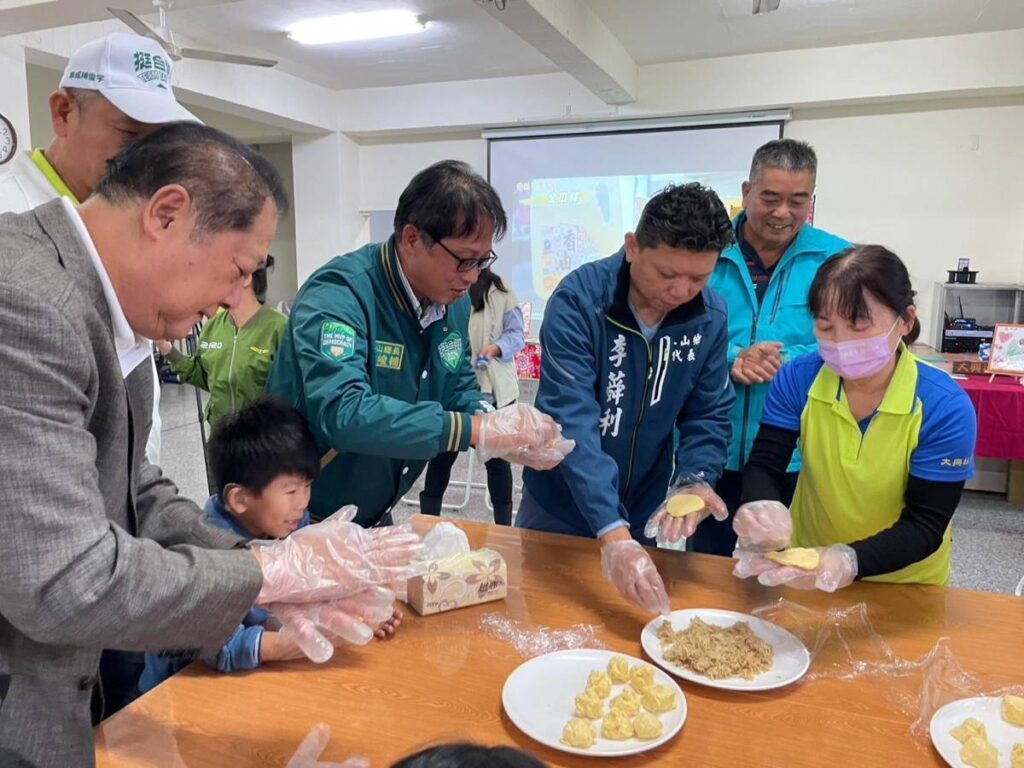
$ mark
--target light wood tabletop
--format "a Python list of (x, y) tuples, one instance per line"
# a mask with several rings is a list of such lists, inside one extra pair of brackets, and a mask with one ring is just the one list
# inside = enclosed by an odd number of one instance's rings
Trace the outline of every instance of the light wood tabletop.
[[(472, 546), (497, 549), (507, 561), (510, 586), (508, 599), (421, 618), (407, 608), (406, 619), (393, 640), (356, 648), (340, 647), (331, 661), (321, 666), (305, 661), (274, 664), (249, 673), (227, 675), (193, 664), (96, 728), (99, 766), (283, 766), (309, 731), (318, 723), (328, 723), (333, 734), (322, 760), (339, 761), (354, 755), (368, 756), (376, 768), (426, 746), (453, 740), (515, 745), (556, 766), (594, 766), (595, 758), (573, 756), (542, 746), (519, 731), (502, 710), (501, 691), (506, 678), (523, 660), (511, 646), (479, 630), (480, 617), (496, 610), (531, 627), (567, 628), (576, 623), (603, 625), (599, 635), (608, 648), (643, 659), (639, 636), (647, 617), (625, 604), (602, 578), (597, 544), (592, 540), (472, 523), (457, 523), (467, 532)], [(912, 719), (892, 708), (873, 681), (824, 679), (759, 694), (720, 691), (681, 681), (690, 709), (684, 729), (664, 746), (640, 755), (614, 759), (617, 766), (672, 766), (796, 768), (831, 765), (882, 766), (942, 766), (934, 750), (917, 745), (908, 732)], [(936, 587), (858, 583), (834, 595), (767, 589), (732, 577), (729, 559), (659, 550), (653, 555), (668, 587), (673, 608), (721, 608), (747, 613), (782, 596), (818, 611), (867, 603), (874, 628), (903, 658), (918, 658), (945, 635), (962, 665), (974, 673), (1024, 681), (1024, 599)], [(412, 524), (424, 533), (437, 519), (417, 516)]]

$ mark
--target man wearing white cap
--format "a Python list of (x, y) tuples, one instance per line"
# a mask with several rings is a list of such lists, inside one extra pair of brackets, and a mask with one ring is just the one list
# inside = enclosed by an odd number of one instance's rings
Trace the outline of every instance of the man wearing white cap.
[[(81, 46), (70, 58), (58, 89), (48, 97), (54, 137), (46, 149), (28, 150), (14, 159), (9, 172), (0, 177), (0, 213), (23, 212), (62, 196), (77, 204), (89, 197), (105, 173), (107, 163), (125, 146), (167, 123), (178, 121), (201, 122), (177, 102), (171, 88), (172, 61), (155, 41), (133, 34), (114, 33)], [(107, 695), (106, 714), (114, 711), (137, 694), (136, 683), (141, 661), (107, 651), (103, 661), (104, 688)], [(159, 413), (159, 380), (150, 354), (154, 385), (152, 420), (145, 455), (152, 464), (159, 465), (161, 423)]]

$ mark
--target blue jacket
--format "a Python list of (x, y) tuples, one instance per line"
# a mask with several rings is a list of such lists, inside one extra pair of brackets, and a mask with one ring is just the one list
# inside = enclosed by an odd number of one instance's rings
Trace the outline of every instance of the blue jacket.
[[(728, 307), (728, 361), (730, 369), (740, 352), (753, 344), (765, 341), (782, 342), (783, 363), (817, 349), (813, 321), (808, 308), (809, 289), (819, 267), (831, 256), (851, 246), (846, 240), (808, 225), (803, 226), (776, 266), (759, 308), (750, 274), (740, 247), (741, 227), (747, 215), (741, 213), (734, 222), (737, 240), (722, 253), (708, 286), (724, 299)], [(770, 383), (750, 385), (735, 384), (736, 399), (731, 411), (732, 437), (729, 446), (727, 469), (741, 471), (749, 458), (752, 444), (758, 430)], [(800, 453), (795, 452), (789, 471), (799, 471)]]
[[(566, 276), (548, 302), (541, 331), (542, 371), (536, 405), (562, 425), (565, 436), (576, 441), (576, 449), (555, 469), (545, 472), (524, 470), (524, 490), (545, 513), (580, 535), (592, 536), (622, 519), (629, 523), (634, 537), (640, 537), (648, 518), (664, 500), (673, 475), (695, 474), (714, 484), (723, 469), (729, 435), (728, 411), (734, 399), (726, 356), (726, 304), (707, 289), (690, 302), (668, 314), (650, 343), (642, 334), (628, 305), (629, 266), (621, 252), (585, 265)], [(673, 427), (679, 428), (681, 439), (673, 460)]]
[[(269, 617), (269, 613), (254, 605), (229, 639), (209, 663), (221, 672), (231, 672), (258, 668), (261, 664), (261, 644), (264, 627)], [(169, 651), (145, 654), (145, 667), (139, 682), (140, 692), (145, 693), (193, 661), (198, 656), (193, 652)], [(218, 495), (209, 497), (204, 509), (210, 523), (250, 540), (253, 538), (251, 533), (239, 524), (223, 504)], [(299, 522), (298, 529), (309, 525), (310, 518), (307, 510)]]

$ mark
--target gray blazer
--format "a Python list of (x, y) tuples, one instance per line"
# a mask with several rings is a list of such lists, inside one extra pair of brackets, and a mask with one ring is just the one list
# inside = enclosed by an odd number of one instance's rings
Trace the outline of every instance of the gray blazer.
[(152, 401), (151, 366), (140, 365), (123, 380), (115, 350), (109, 312), (97, 273), (60, 199), (25, 213), (0, 215), (0, 765), (92, 766), (95, 754), (89, 707), (102, 648), (136, 651), (221, 646), (253, 604), (263, 581), (258, 565), (248, 551), (224, 551), (238, 545), (240, 538), (209, 525), (197, 505), (177, 495), (177, 488), (144, 458)]

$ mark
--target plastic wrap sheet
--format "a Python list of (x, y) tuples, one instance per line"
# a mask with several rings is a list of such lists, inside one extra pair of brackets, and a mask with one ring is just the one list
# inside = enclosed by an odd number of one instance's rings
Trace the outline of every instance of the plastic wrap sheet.
[(866, 679), (879, 689), (879, 698), (911, 721), (910, 733), (923, 747), (930, 744), (929, 725), (934, 714), (939, 708), (959, 699), (982, 696), (1024, 695), (1024, 686), (1020, 682), (975, 674), (964, 667), (951, 648), (949, 638), (939, 638), (931, 650), (918, 659), (907, 659), (898, 655), (871, 624), (866, 603), (821, 612), (784, 599), (780, 599), (751, 611), (754, 615), (783, 627), (798, 637), (811, 652), (811, 666), (803, 682), (825, 679), (847, 680)]
[(596, 634), (602, 629), (602, 625), (576, 624), (567, 629), (555, 629), (547, 627), (531, 627), (499, 613), (493, 612), (481, 616), (480, 626), (483, 631), (499, 640), (509, 643), (523, 658), (528, 659), (555, 651), (582, 648), (606, 649), (605, 645)]

